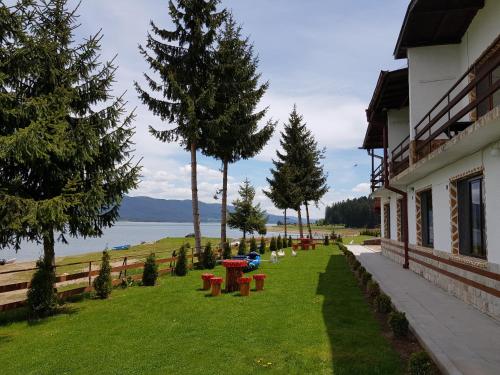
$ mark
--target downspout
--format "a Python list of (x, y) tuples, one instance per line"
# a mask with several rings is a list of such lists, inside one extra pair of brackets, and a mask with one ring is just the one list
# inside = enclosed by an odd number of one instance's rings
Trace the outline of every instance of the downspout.
[(403, 224), (402, 222), (403, 228), (404, 256), (404, 260), (403, 269), (409, 269), (409, 257), (408, 253), (409, 248), (408, 233), (408, 196), (407, 194), (408, 193), (394, 187), (390, 186), (389, 180), (388, 161), (387, 153), (388, 147), (388, 136), (387, 121), (383, 129), (383, 135), (384, 157), (384, 186), (385, 188), (402, 196)]

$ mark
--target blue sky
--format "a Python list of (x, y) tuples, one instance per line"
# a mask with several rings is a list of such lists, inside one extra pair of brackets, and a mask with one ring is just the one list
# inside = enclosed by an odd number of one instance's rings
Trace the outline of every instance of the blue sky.
[[(280, 121), (280, 129), (295, 102), (321, 146), (327, 149), (325, 164), (330, 191), (311, 215), (318, 218), (323, 216), (325, 204), (348, 198), (367, 194), (370, 161), (365, 152), (356, 149), (361, 145), (366, 126), (364, 111), (368, 105), (380, 70), (397, 69), (407, 64), (404, 60), (394, 61), (392, 53), (409, 0), (224, 0), (221, 5), (232, 10), (237, 21), (243, 25), (243, 32), (250, 37), (260, 58), (260, 69), (263, 79), (270, 81), (270, 88), (262, 102), (262, 106), (270, 106), (269, 117)], [(82, 0), (77, 38), (87, 36), (103, 28), (103, 58), (109, 58), (117, 54), (118, 69), (115, 87), (117, 93), (125, 91), (130, 109), (137, 108), (136, 131), (136, 156), (143, 158), (143, 178), (139, 187), (131, 195), (144, 195), (161, 198), (190, 199), (189, 154), (175, 144), (162, 144), (147, 133), (148, 124), (160, 128), (164, 125), (140, 103), (133, 87), (133, 80), (142, 81), (142, 73), (148, 69), (137, 49), (138, 44), (144, 43), (151, 18), (158, 26), (169, 27), (170, 23), (166, 0)], [(269, 212), (278, 213), (260, 191), (265, 188), (271, 162), (279, 145), (279, 131), (263, 151), (255, 160), (240, 162), (230, 167), (229, 198), (234, 200), (240, 182), (247, 176), (257, 189), (257, 199)], [(221, 185), (220, 162), (199, 155), (199, 192), (201, 201), (214, 202), (213, 195)]]

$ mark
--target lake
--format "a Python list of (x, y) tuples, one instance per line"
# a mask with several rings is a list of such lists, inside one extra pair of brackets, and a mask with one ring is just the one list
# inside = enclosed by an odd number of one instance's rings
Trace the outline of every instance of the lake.
[[(123, 244), (129, 244), (134, 245), (139, 244), (144, 241), (146, 242), (155, 241), (167, 237), (183, 237), (193, 232), (193, 227), (192, 223), (169, 223), (119, 222), (111, 228), (106, 229), (102, 237), (98, 238), (68, 238), (68, 244), (56, 243), (55, 248), (56, 256), (63, 256), (79, 254), (103, 250), (106, 246), (111, 247)], [(21, 248), (17, 254), (14, 249), (0, 249), (0, 258), (15, 258), (19, 261), (38, 259), (42, 253), (42, 245), (25, 241), (21, 244)], [(201, 223), (201, 229), (203, 237), (211, 237), (218, 238), (220, 235), (220, 223)], [(227, 228), (227, 236), (230, 238), (239, 238), (243, 235), (240, 231)]]

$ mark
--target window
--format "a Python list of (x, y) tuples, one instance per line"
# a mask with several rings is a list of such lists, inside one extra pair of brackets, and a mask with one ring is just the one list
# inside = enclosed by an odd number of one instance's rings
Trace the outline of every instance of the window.
[(458, 214), (459, 236), (459, 253), (463, 255), (485, 258), (486, 256), (484, 226), (483, 187), (483, 180), (482, 176), (476, 176), (458, 182)]
[(432, 190), (427, 190), (420, 193), (421, 209), (421, 216), (422, 238), (422, 245), (428, 247), (434, 247), (433, 218), (433, 213), (432, 194)]
[(386, 239), (390, 239), (391, 238), (390, 233), (390, 203), (386, 203), (388, 204), (384, 204), (384, 236)]

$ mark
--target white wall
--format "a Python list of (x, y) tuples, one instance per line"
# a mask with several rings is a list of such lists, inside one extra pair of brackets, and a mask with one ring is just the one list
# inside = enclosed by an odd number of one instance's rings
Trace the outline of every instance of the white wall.
[(388, 192), (386, 197), (381, 198), (381, 234), (382, 238), (385, 238), (386, 229), (384, 225), (385, 224), (384, 219), (384, 215), (385, 204), (390, 203), (390, 229), (389, 227), (390, 233), (390, 239), (397, 240), (397, 199), (401, 197), (397, 194), (392, 192)]
[(401, 143), (403, 139), (407, 137), (409, 133), (409, 106), (399, 110), (389, 110), (387, 114), (388, 118), (388, 150), (390, 156), (391, 154), (392, 150)]

